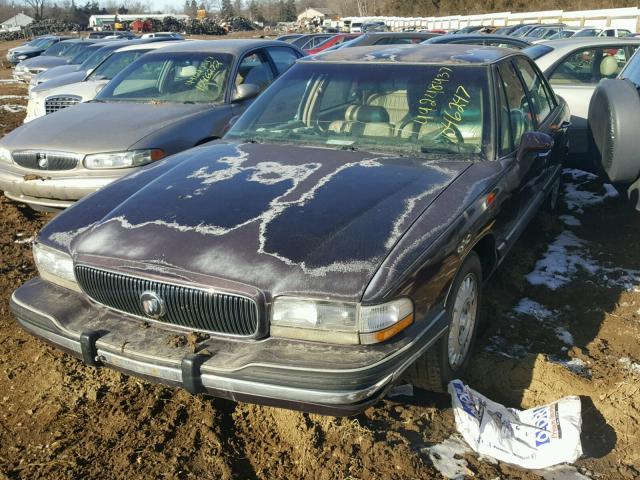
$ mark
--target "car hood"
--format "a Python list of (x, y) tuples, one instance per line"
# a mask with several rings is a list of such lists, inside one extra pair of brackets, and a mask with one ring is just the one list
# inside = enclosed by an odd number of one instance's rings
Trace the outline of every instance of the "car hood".
[(18, 55), (19, 54), (31, 53), (44, 50), (40, 47), (32, 47), (20, 46), (22, 47), (17, 47), (9, 50), (9, 53)]
[[(169, 157), (156, 171), (148, 169), (128, 177), (77, 205), (79, 218), (86, 212), (94, 214), (107, 198), (113, 209), (96, 218), (89, 229), (85, 227), (72, 232), (44, 233), (51, 239), (65, 240), (80, 263), (85, 258), (111, 259), (111, 266), (142, 265), (145, 272), (189, 272), (208, 278), (242, 283), (261, 289), (268, 295), (297, 294), (319, 297), (329, 296), (351, 301), (359, 300), (372, 276), (406, 230), (443, 190), (468, 167), (471, 163), (399, 158), (375, 154), (283, 145), (215, 143)], [(123, 187), (132, 193), (126, 198), (120, 198)], [(58, 228), (65, 229), (62, 217)]]
[(78, 71), (80, 65), (74, 64), (64, 64), (51, 68), (37, 76), (40, 81), (48, 81), (58, 77)]
[[(45, 76), (49, 71), (44, 72), (38, 76), (38, 80), (44, 82), (33, 88), (31, 91), (38, 93), (46, 91), (50, 89), (66, 85), (83, 81), (86, 76), (86, 71), (74, 71), (50, 77)], [(55, 69), (67, 67), (67, 64), (63, 67), (56, 67)]]
[(68, 60), (66, 57), (50, 56), (49, 55), (43, 56), (42, 55), (37, 57), (25, 60), (20, 64), (25, 68), (33, 69), (34, 68), (42, 68), (47, 69), (62, 65), (66, 65)]
[(40, 117), (14, 130), (1, 140), (2, 145), (10, 150), (31, 149), (41, 149), (62, 151), (86, 154), (126, 150), (148, 135), (173, 123), (211, 108), (209, 104), (150, 104), (117, 102), (111, 103), (91, 103), (79, 103), (71, 108), (62, 109), (52, 114)]

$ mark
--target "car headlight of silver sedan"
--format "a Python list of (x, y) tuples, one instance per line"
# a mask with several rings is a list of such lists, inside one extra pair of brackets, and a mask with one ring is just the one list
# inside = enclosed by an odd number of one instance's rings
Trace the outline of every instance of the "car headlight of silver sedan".
[(392, 337), (412, 324), (414, 319), (413, 302), (405, 297), (378, 305), (369, 306), (353, 303), (306, 299), (291, 297), (277, 297), (273, 302), (270, 328), (272, 336), (345, 344), (368, 344), (382, 342)]
[(165, 154), (161, 149), (148, 149), (146, 150), (136, 150), (120, 152), (110, 152), (87, 155), (84, 160), (84, 166), (88, 169), (111, 169), (128, 168), (141, 166), (152, 162), (164, 158)]
[(47, 247), (38, 243), (34, 243), (33, 248), (33, 255), (35, 263), (41, 278), (50, 282), (73, 290), (80, 291), (74, 274), (73, 261), (70, 255), (50, 247)]

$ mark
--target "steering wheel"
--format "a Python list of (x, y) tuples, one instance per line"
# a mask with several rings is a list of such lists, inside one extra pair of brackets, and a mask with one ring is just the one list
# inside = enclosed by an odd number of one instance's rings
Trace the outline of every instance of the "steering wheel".
[(449, 129), (453, 130), (456, 140), (454, 143), (453, 139), (446, 135), (444, 135), (444, 130), (434, 131), (428, 133), (424, 138), (431, 142), (436, 143), (445, 143), (455, 145), (459, 147), (465, 143), (462, 134), (459, 129), (455, 124), (451, 123)]

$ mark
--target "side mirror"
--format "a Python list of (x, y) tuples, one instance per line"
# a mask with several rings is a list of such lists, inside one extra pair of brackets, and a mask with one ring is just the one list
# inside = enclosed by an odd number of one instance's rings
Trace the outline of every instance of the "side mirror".
[(520, 145), (518, 149), (518, 159), (521, 159), (530, 154), (545, 153), (549, 153), (553, 146), (554, 142), (552, 137), (546, 133), (535, 131), (524, 132), (522, 136)]
[(259, 95), (261, 91), (260, 87), (255, 84), (242, 84), (237, 86), (231, 98), (231, 102), (234, 103), (253, 98)]

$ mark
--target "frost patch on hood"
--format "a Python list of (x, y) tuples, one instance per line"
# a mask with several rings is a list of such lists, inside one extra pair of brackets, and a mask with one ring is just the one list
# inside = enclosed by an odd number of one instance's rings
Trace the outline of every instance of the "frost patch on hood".
[(49, 235), (48, 239), (60, 246), (65, 248), (68, 252), (70, 245), (74, 238), (88, 230), (97, 224), (95, 222), (75, 230), (60, 232), (55, 232)]

